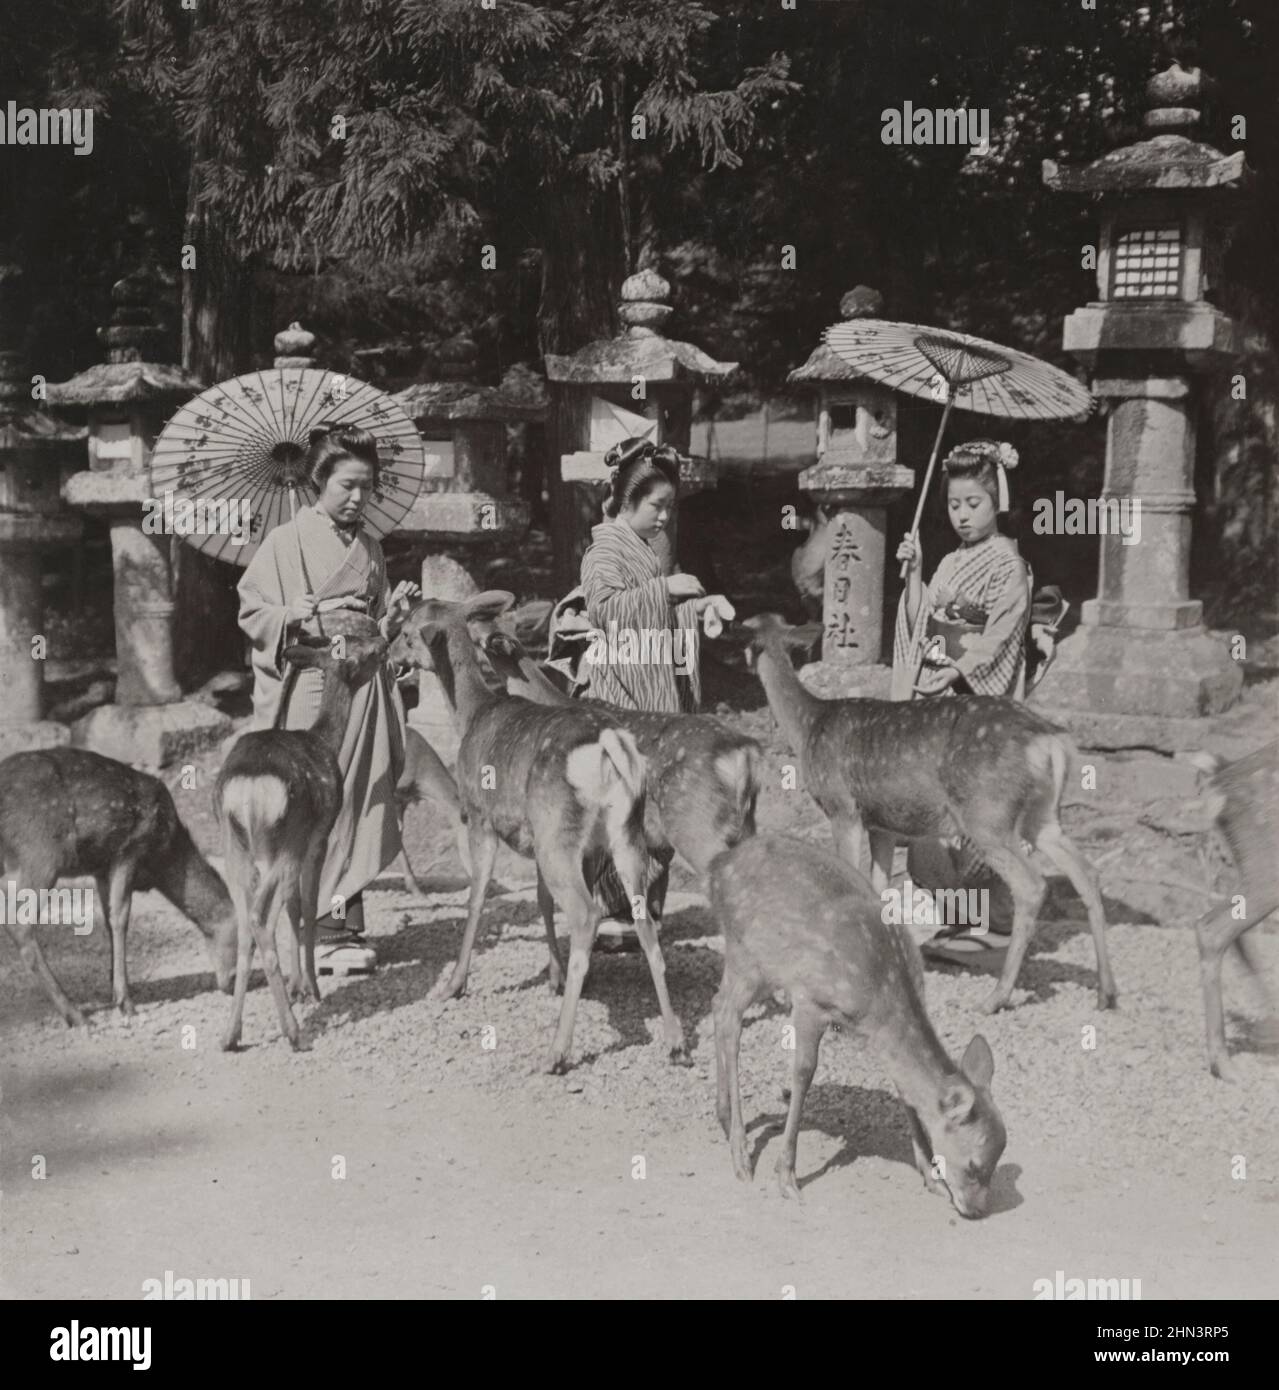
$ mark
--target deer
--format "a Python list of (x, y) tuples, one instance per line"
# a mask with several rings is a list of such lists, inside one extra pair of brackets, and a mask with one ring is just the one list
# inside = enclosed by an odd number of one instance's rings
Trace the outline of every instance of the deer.
[(751, 1182), (737, 1061), (745, 1011), (779, 989), (790, 999), (794, 1052), (788, 1112), (775, 1174), (782, 1197), (801, 1199), (795, 1173), (798, 1134), (805, 1100), (816, 1069), (821, 1039), (830, 1024), (855, 1033), (877, 1048), (906, 1108), (915, 1165), (929, 1191), (947, 1191), (956, 1210), (965, 1218), (979, 1218), (988, 1211), (990, 1182), (1006, 1144), (1006, 1130), (989, 1090), (995, 1062), (983, 1036), (973, 1036), (957, 1068), (936, 1035), (925, 1008), (923, 961), (907, 928), (882, 923), (883, 901), (864, 876), (825, 850), (794, 838), (768, 834), (745, 840), (716, 859), (710, 875), (712, 906), (725, 938), (724, 972), (713, 1006), (718, 1119), (728, 1139), (735, 1176)]
[[(128, 978), (126, 945), (134, 890), (156, 889), (195, 924), (207, 942), (218, 986), (226, 993), (232, 988), (235, 965), (235, 916), (226, 885), (195, 845), (178, 815), (171, 793), (160, 778), (86, 749), (58, 747), (14, 754), (0, 763), (0, 860), (17, 889), (48, 890), (61, 876), (93, 875), (112, 941), (112, 1003), (124, 1017), (135, 1014)], [(86, 1028), (83, 1012), (72, 1004), (49, 967), (31, 925), (13, 921), (5, 925), (28, 969), (36, 976), (68, 1027)]]
[(808, 533), (802, 544), (791, 555), (791, 573), (794, 584), (806, 612), (813, 618), (820, 617), (824, 592), (825, 570), (830, 544), (830, 516), (819, 504), (813, 517), (800, 517), (799, 527)]
[[(240, 1045), (244, 1004), (254, 944), (258, 948), (283, 1032), (294, 1050), (299, 1049), (299, 1029), (290, 1000), (320, 1000), (314, 955), (318, 892), (325, 847), (342, 805), (343, 783), (337, 755), (345, 734), (355, 690), (374, 674), (388, 647), (372, 619), (359, 614), (330, 614), (324, 620), (334, 628), (330, 636), (303, 634), (283, 651), (284, 659), (298, 669), (317, 668), (324, 672), (323, 694), (317, 722), (307, 730), (268, 729), (244, 732), (228, 753), (216, 781), (214, 796), (224, 840), (227, 872), (236, 904), (238, 961), (231, 1013), (221, 1044), (223, 1051), (235, 1051)], [(282, 906), (286, 909), (292, 932), (290, 981), (286, 989), (275, 948), (275, 925)]]
[[(469, 878), (471, 866), (463, 813), (456, 782), (436, 751), (417, 729), (408, 726), (405, 730), (405, 767), (394, 792), (402, 824), (408, 806), (426, 801), (432, 801), (455, 827), (459, 855), (464, 869)], [(401, 864), (406, 885), (411, 892), (423, 897), (425, 891), (414, 872), (405, 846), (401, 852)]]
[[(576, 1012), (602, 910), (592, 893), (602, 867), (610, 858), (636, 910), (636, 926), (658, 999), (665, 1043), (673, 1062), (688, 1060), (682, 1027), (670, 1003), (660, 945), (644, 907), (649, 863), (645, 838), (646, 768), (634, 737), (608, 714), (580, 705), (548, 707), (492, 690), (486, 683), (468, 623), (493, 624), (515, 601), (508, 591), (485, 591), (459, 603), (427, 598), (412, 609), (391, 651), (394, 658), (437, 673), (461, 733), (456, 776), (468, 831), (472, 868), (468, 914), (458, 960), (443, 994), (454, 999), (465, 993), (470, 961), (499, 840), (535, 860), (538, 876), (537, 895), (550, 953), (549, 984), (564, 996), (546, 1067), (553, 1075), (566, 1070)], [(557, 905), (566, 913), (570, 935), (570, 954), (566, 972), (555, 937), (554, 910)]]
[[(591, 701), (587, 707), (602, 711), (633, 735), (648, 766), (646, 832), (650, 854), (661, 868), (649, 886), (649, 911), (659, 931), (673, 853), (678, 852), (699, 875), (705, 875), (716, 856), (754, 832), (763, 751), (753, 738), (737, 734), (711, 715), (662, 713), (630, 710)], [(483, 638), (483, 652), (509, 693), (550, 706), (583, 707), (581, 703), (560, 690), (515, 638), (499, 630)]]
[(1279, 865), (1276, 848), (1279, 843), (1279, 743), (1278, 739), (1231, 763), (1207, 753), (1194, 753), (1189, 760), (1209, 775), (1201, 803), (1226, 843), (1236, 874), (1231, 898), (1207, 910), (1195, 923), (1204, 1004), (1209, 1068), (1214, 1077), (1236, 1083), (1239, 1074), (1228, 1053), (1224, 1030), (1221, 973), (1223, 955), (1232, 948), (1264, 996), (1267, 1018), (1256, 1032), (1268, 1047), (1279, 1043), (1279, 1021), (1250, 932), (1279, 908)]
[(1010, 698), (962, 695), (908, 702), (856, 698), (823, 700), (805, 689), (791, 663), (787, 646), (807, 645), (815, 628), (791, 628), (776, 614), (762, 614), (744, 621), (751, 634), (748, 656), (764, 687), (774, 718), (800, 758), (805, 784), (830, 823), (836, 851), (855, 868), (863, 865), (862, 830), (868, 831), (876, 889), (885, 888), (898, 839), (965, 835), (1010, 891), (1015, 909), (1011, 941), (1000, 978), (981, 1008), (989, 1014), (1007, 1006), (1030, 942), (1047, 885), (1022, 846), (1027, 841), (1067, 876), (1086, 906), (1097, 960), (1099, 1009), (1112, 1008), (1118, 1000), (1105, 937), (1105, 914), (1096, 872), (1061, 828), (1059, 808), (1073, 748), (1065, 731)]

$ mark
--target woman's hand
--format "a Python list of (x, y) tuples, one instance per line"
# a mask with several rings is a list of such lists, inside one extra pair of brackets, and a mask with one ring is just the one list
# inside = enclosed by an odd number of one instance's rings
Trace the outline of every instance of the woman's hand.
[(692, 575), (683, 573), (677, 573), (666, 577), (665, 584), (668, 597), (677, 601), (694, 598), (701, 598), (705, 593), (704, 588), (699, 579)]
[(298, 625), (306, 622), (315, 616), (317, 609), (317, 600), (313, 594), (308, 593), (303, 595), (286, 608), (286, 623), (290, 625)]
[(387, 615), (383, 620), (383, 630), (388, 640), (392, 640), (400, 631), (415, 602), (421, 595), (420, 587), (411, 581), (400, 581), (390, 596)]
[(922, 548), (917, 537), (907, 533), (898, 547), (895, 557), (897, 561), (909, 563), (912, 569), (917, 570), (922, 566)]
[(347, 609), (359, 612), (366, 612), (368, 605), (368, 601), (365, 597), (358, 595), (346, 595), (320, 601), (318, 605), (318, 610), (321, 614), (337, 610)]

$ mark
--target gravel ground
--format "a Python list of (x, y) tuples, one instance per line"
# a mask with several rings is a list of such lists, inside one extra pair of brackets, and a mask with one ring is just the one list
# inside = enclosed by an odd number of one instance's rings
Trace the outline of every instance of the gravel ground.
[[(550, 1078), (539, 1071), (556, 1016), (526, 860), (503, 858), (497, 876), (510, 891), (490, 899), (467, 998), (448, 1004), (428, 996), (459, 946), (465, 893), (370, 892), (367, 912), (383, 965), (373, 978), (323, 985), (325, 999), (303, 1013), (308, 1052), (289, 1053), (260, 979), (248, 997), (243, 1054), (216, 1050), (229, 1001), (212, 991), (198, 934), (154, 894), (138, 897), (129, 954), (139, 1013), (131, 1022), (111, 1015), (103, 943), (43, 932), (50, 961), (71, 996), (93, 1008), (88, 1037), (66, 1032), (11, 950), (0, 954), (4, 1286), (8, 1296), (137, 1296), (144, 1277), (251, 1277), (254, 1297), (427, 1295), (590, 1296), (961, 1296), (1029, 1297), (1036, 1277), (1140, 1277), (1144, 1296), (1274, 1296), (1279, 1288), (1273, 1253), (1279, 1228), (1279, 1091), (1273, 1059), (1247, 1049), (1245, 1022), (1259, 1010), (1230, 962), (1225, 980), (1228, 1026), (1243, 1084), (1229, 1087), (1207, 1075), (1193, 921), (1207, 900), (1158, 879), (1205, 882), (1184, 823), (1183, 770), (1152, 757), (1098, 760), (1099, 790), (1068, 797), (1065, 824), (1096, 859), (1112, 849), (1104, 874), (1119, 1010), (1097, 1014), (1093, 954), (1081, 904), (1056, 881), (1012, 1010), (987, 1020), (977, 1011), (990, 979), (945, 968), (928, 972), (928, 1009), (953, 1058), (981, 1030), (997, 1058), (993, 1090), (1010, 1132), (987, 1222), (967, 1224), (918, 1185), (901, 1110), (877, 1056), (854, 1039), (829, 1033), (805, 1114), (798, 1168), (805, 1204), (783, 1203), (772, 1181), (787, 1063), (778, 1008), (757, 1009), (742, 1041), (742, 1094), (758, 1168), (752, 1189), (736, 1184), (715, 1118), (711, 1009), (723, 944), (690, 875), (677, 875), (664, 934), (671, 994), (694, 1052), (691, 1069), (665, 1062), (652, 987), (641, 956), (596, 957), (578, 1013), (569, 1074)], [(785, 752), (762, 709), (734, 719), (767, 742), (774, 773), (761, 802), (761, 826), (825, 841), (824, 821), (804, 793), (778, 791)], [(422, 807), (410, 813), (413, 855), (438, 887), (461, 882), (451, 848)], [(211, 828), (198, 789), (178, 805), (207, 845)], [(1253, 697), (1249, 721), (1260, 742), (1274, 702)], [(1272, 929), (1260, 941), (1273, 978), (1279, 975), (1279, 947)], [(47, 1177), (33, 1181), (34, 1155), (43, 1155)]]

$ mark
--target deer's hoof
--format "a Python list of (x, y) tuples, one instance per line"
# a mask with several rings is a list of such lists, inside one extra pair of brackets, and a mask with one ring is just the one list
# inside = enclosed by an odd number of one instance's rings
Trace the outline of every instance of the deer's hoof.
[(779, 1164), (776, 1171), (779, 1190), (783, 1198), (792, 1199), (802, 1204), (802, 1196), (796, 1181), (793, 1169)]
[(734, 1173), (738, 1180), (744, 1183), (750, 1183), (753, 1178), (749, 1160), (744, 1148), (733, 1147), (730, 1140), (730, 1150)]
[(1232, 1084), (1238, 1084), (1240, 1079), (1238, 1071), (1233, 1061), (1227, 1055), (1210, 1059), (1210, 1069), (1213, 1076), (1222, 1081)]
[(1099, 988), (1098, 997), (1098, 1007), (1099, 1011), (1106, 1011), (1116, 1008), (1118, 999), (1117, 991), (1113, 989), (1107, 990)]
[(981, 1011), (987, 1015), (993, 1015), (1008, 1006), (1008, 997), (997, 989), (981, 1004)]
[(669, 1047), (669, 1060), (671, 1065), (682, 1067), (690, 1067), (694, 1064), (692, 1058), (684, 1042), (681, 1040), (678, 1044), (674, 1044)]
[(240, 1036), (238, 1032), (231, 1034), (225, 1035), (221, 1041), (221, 1049), (225, 1052), (235, 1052), (240, 1050)]
[(546, 1070), (549, 1075), (562, 1075), (568, 1070), (567, 1059), (563, 1053), (552, 1052), (547, 1061)]
[(125, 997), (124, 999), (117, 1002), (116, 1007), (121, 1016), (127, 1018), (133, 1018), (136, 1014), (136, 1008), (130, 997)]
[(70, 1006), (63, 1015), (67, 1027), (88, 1031), (87, 1021), (83, 1013), (74, 1006)]

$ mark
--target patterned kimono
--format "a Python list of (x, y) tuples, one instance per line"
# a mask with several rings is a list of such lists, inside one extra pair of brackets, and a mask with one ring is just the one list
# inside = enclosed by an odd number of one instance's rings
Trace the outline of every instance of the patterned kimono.
[[(592, 543), (582, 559), (581, 578), (589, 622), (608, 640), (597, 645), (597, 655), (610, 658), (584, 662), (581, 674), (589, 676), (588, 697), (632, 709), (671, 713), (696, 711), (700, 703), (699, 628), (693, 599), (673, 604), (666, 591), (665, 577), (676, 571), (668, 537), (660, 533), (650, 545), (622, 520), (608, 520), (592, 529)], [(640, 659), (664, 653), (664, 659), (626, 660), (626, 650), (633, 642)], [(677, 669), (675, 657), (688, 669)], [(677, 646), (676, 631), (682, 632)]]
[[(1031, 585), (1027, 568), (1013, 539), (996, 533), (973, 544), (960, 546), (943, 557), (923, 595), (921, 613), (930, 624), (929, 633), (942, 634), (970, 693), (1020, 698), (1024, 695), (1026, 641), (1031, 605)], [(905, 591), (899, 603), (894, 638), (894, 668), (899, 671), (909, 656), (910, 631)], [(922, 695), (931, 697), (944, 690), (944, 668), (922, 665), (922, 652), (931, 639), (927, 636), (920, 648), (921, 659), (910, 685), (919, 684)]]
[[(917, 683), (923, 692), (905, 698), (942, 698), (955, 692), (941, 683), (945, 668), (923, 665), (921, 656), (934, 635), (942, 635), (948, 653), (957, 663), (969, 693), (1020, 698), (1024, 695), (1026, 642), (1031, 610), (1031, 578), (1014, 540), (996, 533), (970, 545), (963, 545), (944, 555), (923, 595), (918, 619), (929, 622), (929, 632), (919, 649), (920, 658), (913, 672), (904, 671), (910, 648), (910, 629), (905, 591), (899, 603), (894, 638), (894, 689), (912, 690)], [(908, 852), (908, 871), (913, 883), (926, 888), (983, 887), (991, 893), (992, 914), (999, 926), (1006, 926), (1011, 911), (1006, 889), (964, 837), (954, 842), (916, 840)]]
[[(368, 600), (367, 614), (377, 620), (386, 614), (389, 596), (385, 563), (378, 540), (360, 530), (348, 546), (318, 508), (302, 508), (294, 520), (269, 532), (238, 585), (241, 602), (239, 624), (252, 643), (255, 730), (274, 726), (284, 696), (287, 605), (309, 591), (319, 599), (358, 594)], [(329, 842), (319, 885), (318, 916), (330, 914), (335, 894), (349, 901), (401, 853), (401, 834), (393, 792), (404, 766), (404, 712), (394, 683), (384, 665), (355, 694), (338, 759), (344, 782), (343, 804)], [(305, 667), (297, 673), (278, 727), (305, 730), (318, 718), (323, 688), (323, 671)], [(314, 618), (299, 630), (318, 635), (321, 627)], [(305, 557), (305, 575), (299, 557), (299, 545)]]

